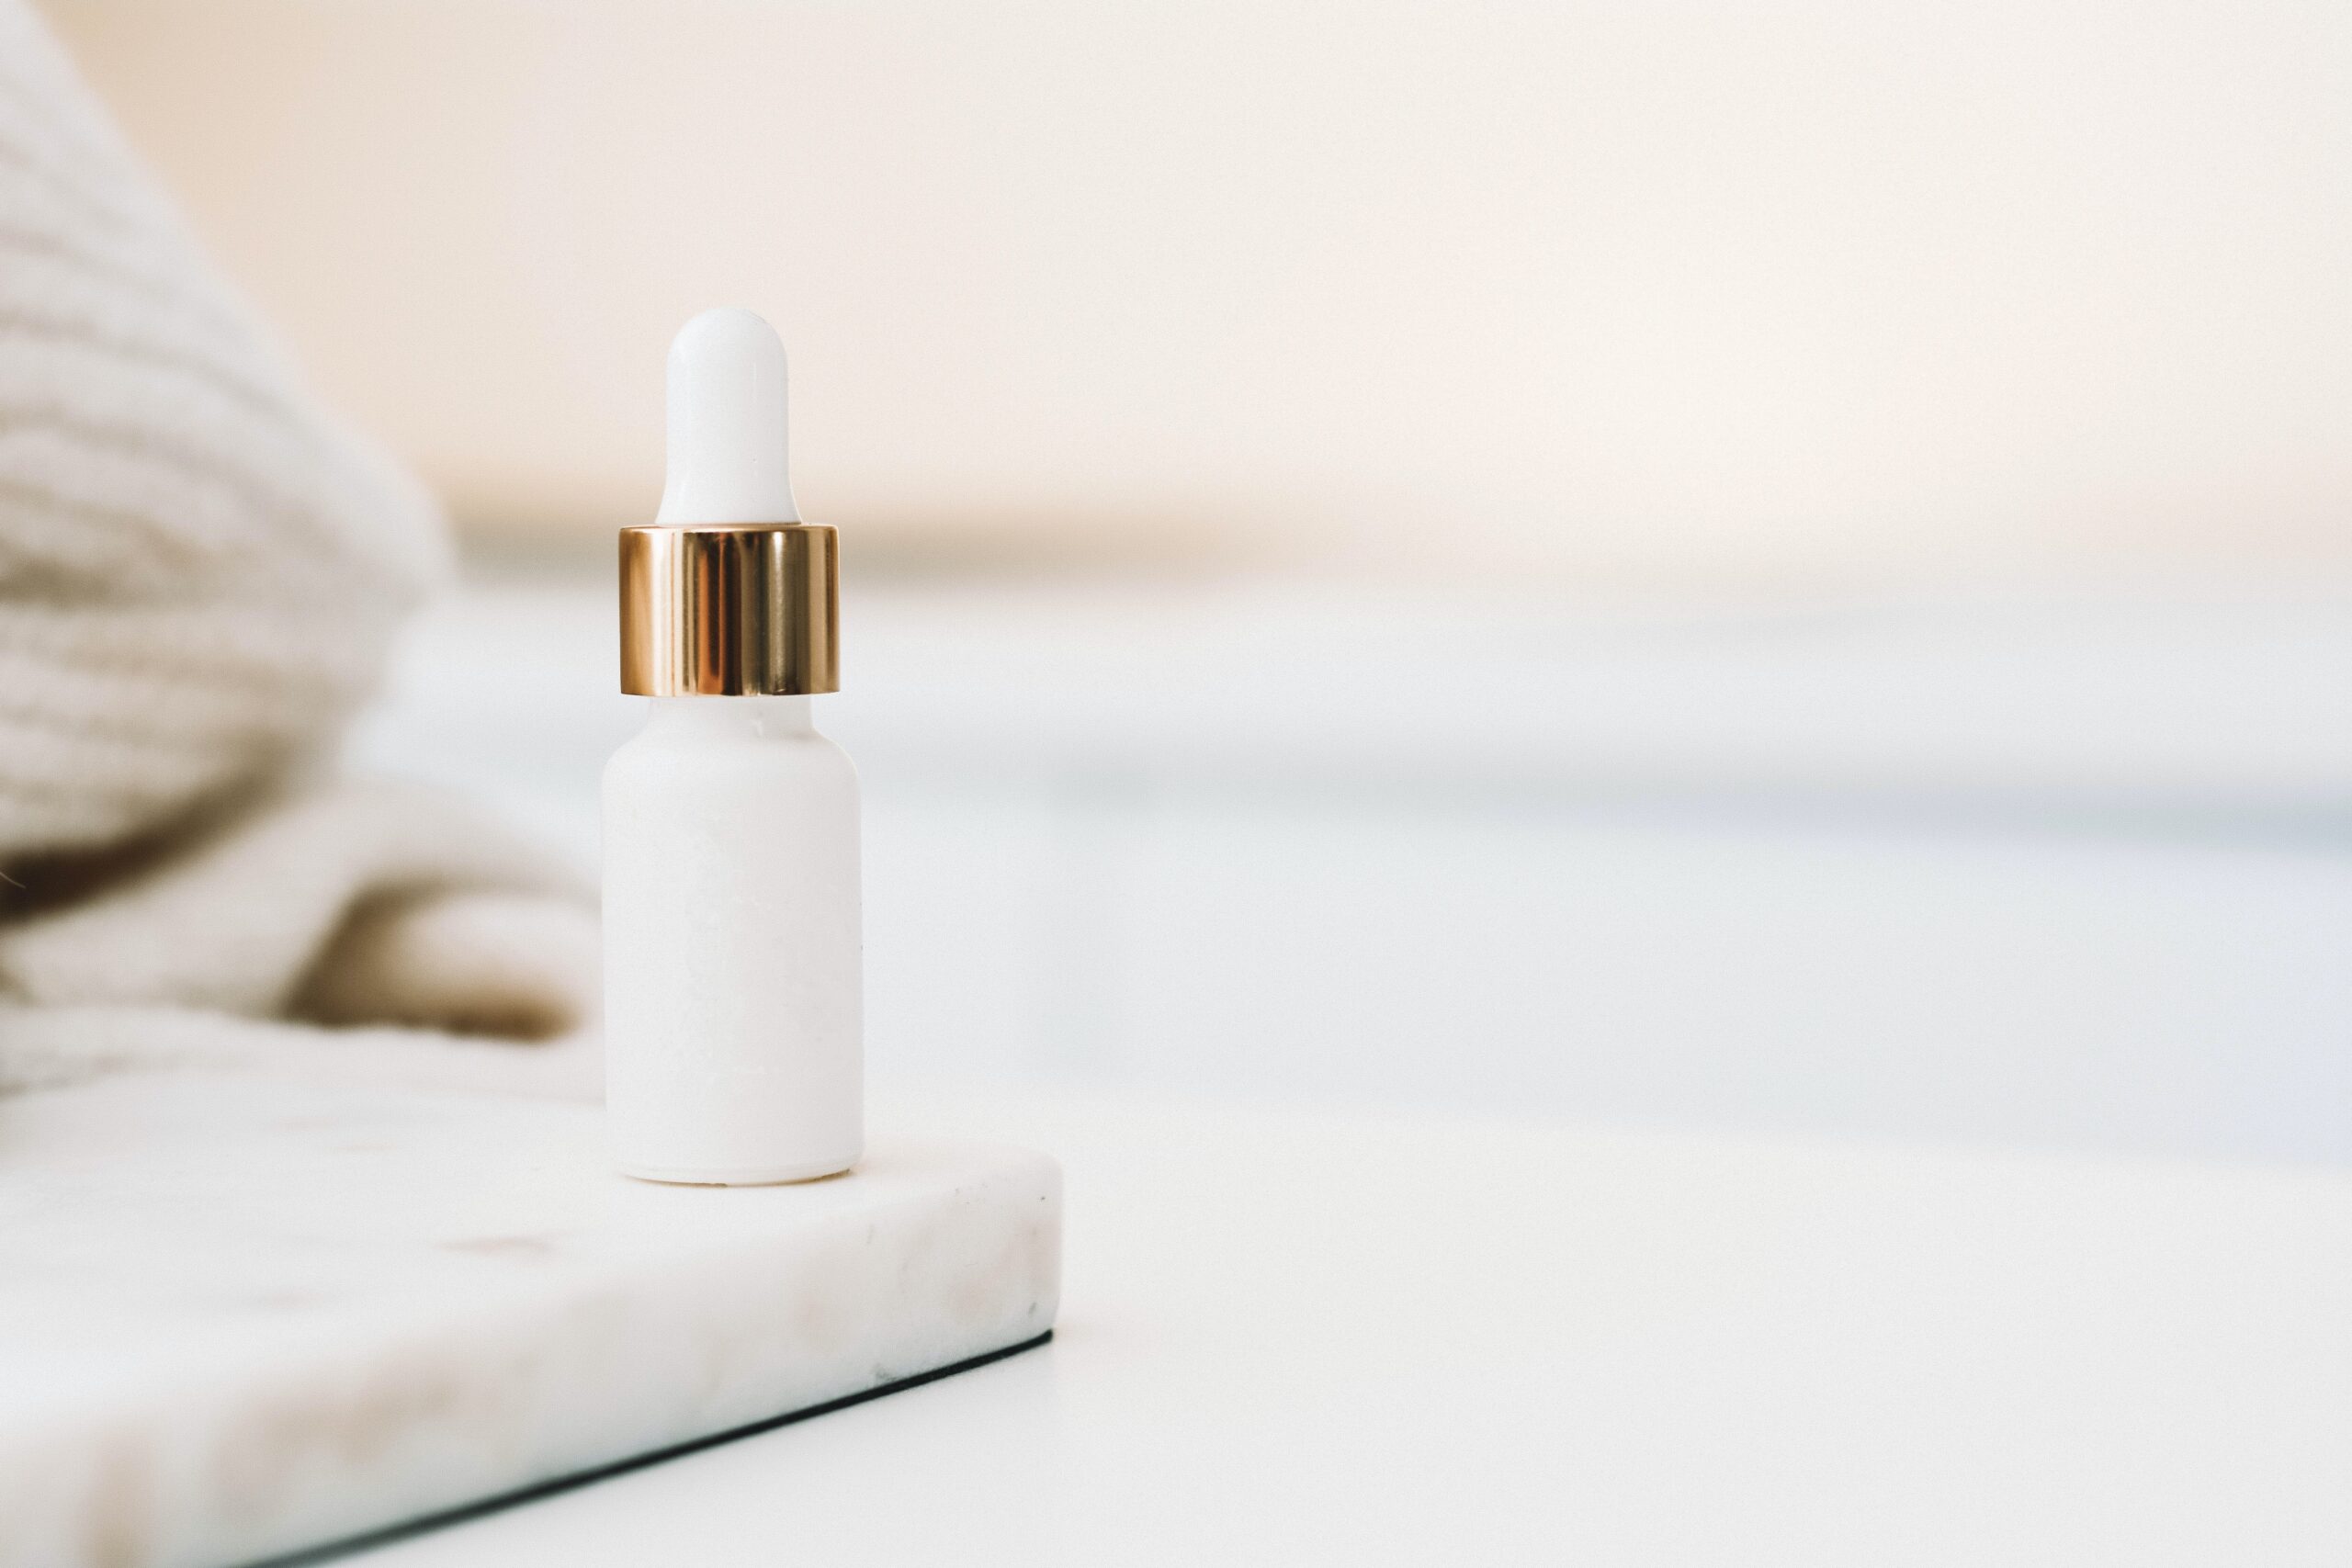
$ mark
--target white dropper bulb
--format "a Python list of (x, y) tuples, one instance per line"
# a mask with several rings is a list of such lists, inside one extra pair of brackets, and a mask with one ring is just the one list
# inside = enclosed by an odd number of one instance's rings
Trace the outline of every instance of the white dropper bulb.
[(778, 335), (763, 318), (745, 309), (728, 307), (706, 310), (687, 322), (673, 338), (667, 361), (667, 469), (658, 524), (749, 524), (797, 522), (788, 475), (786, 355)]

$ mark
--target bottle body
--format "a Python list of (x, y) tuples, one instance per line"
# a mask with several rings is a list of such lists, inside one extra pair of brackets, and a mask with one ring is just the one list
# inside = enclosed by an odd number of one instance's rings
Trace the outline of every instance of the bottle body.
[(604, 776), (605, 1035), (608, 1121), (618, 1163), (628, 1174), (661, 1180), (730, 1185), (808, 1179), (850, 1168), (863, 1149), (862, 966), (858, 784), (850, 759), (811, 726), (808, 696), (654, 697), (644, 730), (614, 753)]

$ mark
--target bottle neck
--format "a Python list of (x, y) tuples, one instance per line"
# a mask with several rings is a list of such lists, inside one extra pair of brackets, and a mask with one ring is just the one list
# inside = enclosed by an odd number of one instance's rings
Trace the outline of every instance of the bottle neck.
[(683, 737), (696, 736), (759, 739), (814, 734), (811, 697), (805, 695), (752, 695), (721, 696), (695, 695), (650, 698), (646, 730)]

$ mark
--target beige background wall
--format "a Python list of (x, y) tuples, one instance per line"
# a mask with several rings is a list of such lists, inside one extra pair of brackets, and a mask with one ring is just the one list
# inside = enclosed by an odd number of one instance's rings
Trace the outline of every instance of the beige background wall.
[(904, 553), (1192, 557), (1372, 570), (1441, 554), (1464, 570), (1597, 582), (1949, 581), (2172, 571), (2352, 572), (2352, 23), (2337, 2), (1575, 5), (956, 3), (842, 4), (794, 0), (50, 0), (50, 14), (214, 243), (331, 392), (423, 467), (467, 522), (507, 529), (598, 529), (649, 514), (659, 491), (661, 352), (674, 323), (707, 302), (741, 301), (770, 314), (793, 344), (803, 507)]

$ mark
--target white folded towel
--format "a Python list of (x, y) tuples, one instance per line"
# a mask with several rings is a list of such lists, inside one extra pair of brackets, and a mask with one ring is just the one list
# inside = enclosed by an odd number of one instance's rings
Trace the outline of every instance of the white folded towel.
[(141, 1059), (192, 1060), (209, 1040), (232, 1055), (318, 1044), (316, 1025), (394, 1025), (542, 1038), (579, 1027), (595, 989), (592, 890), (463, 805), (415, 790), (338, 781), (331, 761), (340, 725), (373, 686), (397, 625), (447, 570), (438, 510), (414, 481), (323, 412), (203, 256), (23, 0), (0, 0), (0, 1090)]

